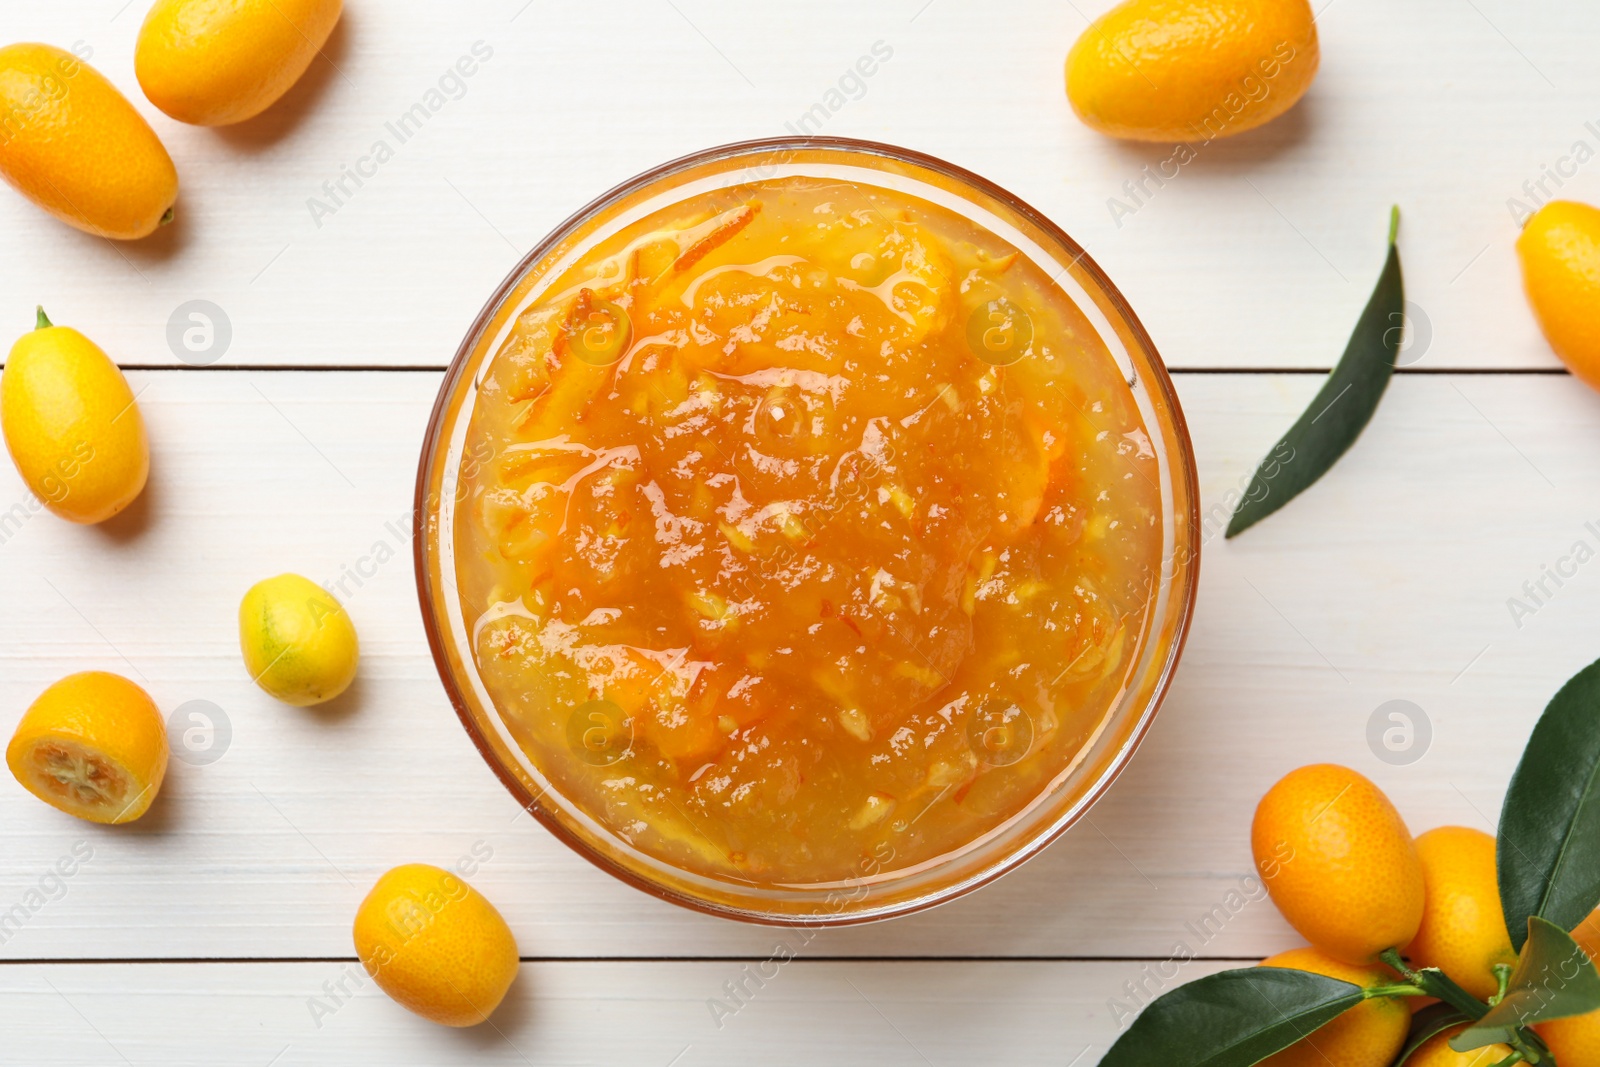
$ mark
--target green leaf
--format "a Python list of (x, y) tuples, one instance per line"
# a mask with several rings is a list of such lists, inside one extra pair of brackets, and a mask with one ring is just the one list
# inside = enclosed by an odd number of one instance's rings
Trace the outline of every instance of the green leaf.
[(1248, 1067), (1298, 1041), (1364, 1000), (1360, 986), (1308, 972), (1268, 967), (1257, 967), (1223, 972), (1184, 985), (1157, 999), (1140, 1015), (1100, 1062), (1103, 1067)]
[(1467, 1030), (1451, 1040), (1450, 1047), (1463, 1052), (1510, 1039), (1512, 1031), (1543, 1021), (1585, 1014), (1600, 1009), (1600, 974), (1583, 949), (1561, 928), (1539, 917), (1528, 919), (1528, 935), (1504, 999)]
[(1349, 449), (1370, 420), (1390, 380), (1403, 336), (1405, 297), (1399, 256), (1395, 241), (1399, 216), (1398, 207), (1392, 209), (1387, 258), (1376, 286), (1338, 363), (1311, 404), (1259, 465), (1226, 530), (1229, 539), (1284, 506), (1320, 478)]
[(1417, 1050), (1430, 1039), (1450, 1029), (1471, 1021), (1469, 1017), (1447, 1004), (1439, 1003), (1425, 1008), (1414, 1016), (1405, 1046), (1392, 1067), (1402, 1067)]
[(1520, 950), (1530, 916), (1542, 917), (1564, 930), (1575, 929), (1600, 903), (1600, 664), (1598, 660), (1570, 679), (1552, 699), (1535, 727), (1508, 789), (1501, 816), (1497, 848), (1498, 880), (1506, 922), (1514, 947)]

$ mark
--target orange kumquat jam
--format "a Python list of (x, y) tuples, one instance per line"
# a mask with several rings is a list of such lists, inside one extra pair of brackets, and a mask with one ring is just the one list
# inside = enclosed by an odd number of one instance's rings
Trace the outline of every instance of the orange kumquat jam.
[(950, 854), (1020, 812), (1065, 772), (1099, 730), (1131, 676), (1161, 566), (1161, 504), (1155, 455), (1128, 382), (1078, 306), (1016, 248), (954, 213), (911, 195), (848, 182), (784, 177), (698, 195), (623, 228), (581, 258), (524, 310), (483, 372), (465, 446), (462, 503), (456, 513), (456, 579), (480, 674), (523, 748), (565, 796), (637, 848), (695, 872), (763, 884), (819, 884), (862, 875), (867, 856), (896, 870)]

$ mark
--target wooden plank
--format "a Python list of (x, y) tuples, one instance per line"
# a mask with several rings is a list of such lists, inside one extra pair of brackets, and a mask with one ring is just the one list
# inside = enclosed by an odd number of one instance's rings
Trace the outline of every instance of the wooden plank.
[[(505, 911), (529, 955), (543, 957), (765, 955), (773, 932), (692, 915), (644, 896), (589, 867), (525, 818), (483, 765), (447, 706), (422, 639), (405, 536), (414, 455), (438, 379), (436, 373), (152, 372), (132, 374), (155, 443), (153, 484), (134, 514), (102, 528), (76, 528), (42, 512), (7, 530), (0, 556), (0, 734), (46, 684), (73, 670), (101, 667), (129, 673), (169, 711), (195, 699), (215, 703), (231, 723), (231, 748), (207, 767), (177, 761), (157, 807), (143, 822), (116, 831), (86, 826), (44, 807), (0, 774), (0, 914), (43, 885), (49, 897), (0, 947), (0, 959), (347, 956), (353, 908), (382, 869), (407, 860), (450, 864), (488, 850), (472, 880)], [(1299, 764), (1329, 759), (1354, 765), (1387, 787), (1418, 830), (1446, 822), (1490, 827), (1517, 753), (1539, 709), (1565, 678), (1596, 655), (1589, 622), (1600, 609), (1600, 571), (1584, 566), (1517, 620), (1506, 603), (1584, 541), (1598, 548), (1600, 398), (1562, 376), (1401, 376), (1358, 446), (1307, 495), (1236, 541), (1206, 544), (1198, 617), (1175, 688), (1140, 756), (1088, 821), (1027, 866), (978, 894), (920, 917), (818, 936), (811, 951), (827, 955), (1165, 957), (1180, 943), (1208, 957), (1255, 957), (1289, 945), (1293, 935), (1260, 899), (1229, 911), (1229, 893), (1249, 886), (1248, 824), (1254, 801), (1277, 776)], [(320, 711), (284, 708), (254, 689), (238, 660), (235, 615), (239, 595), (257, 578), (290, 569), (336, 583), (349, 567), (345, 597), (363, 639), (363, 670), (353, 694)], [(1205, 506), (1219, 509), (1319, 385), (1315, 375), (1196, 375), (1178, 379), (1198, 450)], [(1414, 764), (1390, 766), (1368, 748), (1368, 722), (1381, 704), (1413, 700), (1431, 720), (1432, 744)], [(47, 873), (81, 841), (94, 855), (58, 888)], [(0, 517), (25, 496), (9, 464), (0, 466)]]
[[(1600, 164), (1573, 162), (1574, 146), (1600, 151), (1599, 70), (1590, 60), (1600, 9), (1577, 0), (1560, 3), (1352, 0), (1320, 5), (1324, 63), (1306, 103), (1262, 130), (1209, 146), (1159, 180), (1174, 146), (1113, 144), (1073, 119), (1062, 91), (1061, 60), (1086, 23), (1113, 0), (1017, 0), (998, 14), (963, 0), (752, 5), (720, 0), (602, 6), (475, 0), (447, 5), (352, 3), (327, 55), (284, 103), (249, 125), (221, 131), (180, 126), (142, 101), (131, 68), (142, 4), (62, 0), (10, 12), (9, 35), (90, 48), (93, 61), (151, 115), (183, 175), (179, 222), (154, 240), (120, 247), (67, 230), (7, 191), (0, 195), (0, 323), (25, 328), (36, 302), (94, 333), (123, 363), (176, 363), (165, 336), (170, 315), (191, 299), (213, 301), (232, 323), (224, 364), (444, 365), (486, 296), (519, 256), (560, 220), (611, 185), (669, 158), (734, 139), (782, 134), (818, 103), (837, 101), (820, 132), (898, 142), (974, 169), (1033, 203), (1078, 237), (1124, 289), (1173, 366), (1327, 367), (1338, 353), (1381, 263), (1388, 205), (1401, 204), (1409, 288), (1431, 339), (1413, 355), (1432, 367), (1554, 367), (1522, 301), (1512, 247), (1518, 229), (1507, 201), (1557, 194), (1600, 201)], [(449, 81), (422, 129), (402, 141), (387, 129), (464, 56), (477, 65), (470, 79)], [(894, 54), (861, 84), (840, 78), (879, 41)], [(392, 159), (374, 164), (377, 142), (389, 141)]]
[[(777, 961), (764, 958), (749, 962), (610, 962), (526, 964), (501, 1008), (486, 1026), (456, 1032), (425, 1022), (388, 1001), (351, 961), (268, 964), (109, 964), (0, 967), (0, 1063), (160, 1063), (173, 1065), (350, 1063), (421, 1064), (453, 1063), (597, 1065), (630, 1064), (685, 1067), (867, 1063), (889, 1066), (979, 1062), (999, 1065), (1094, 1064), (1120, 1031), (1114, 999), (1128, 1000), (1123, 984), (1142, 981), (1152, 991), (1160, 985), (1133, 963), (906, 963)], [(1169, 966), (1173, 982), (1201, 976), (1217, 965)]]

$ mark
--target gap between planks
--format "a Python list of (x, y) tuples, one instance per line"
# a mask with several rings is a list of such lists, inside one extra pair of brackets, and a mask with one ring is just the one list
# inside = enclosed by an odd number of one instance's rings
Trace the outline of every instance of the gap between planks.
[[(317, 364), (245, 364), (201, 367), (176, 364), (118, 364), (123, 371), (226, 373), (230, 372), (421, 373), (442, 373), (449, 369), (447, 365)], [(1395, 370), (1395, 375), (1528, 376), (1571, 376), (1566, 367), (1487, 368), (1483, 367), (1437, 368), (1401, 367)], [(1327, 375), (1332, 367), (1255, 367), (1202, 366), (1167, 369), (1174, 377), (1190, 375)]]
[[(1055, 963), (1064, 964), (1165, 963), (1169, 957), (1125, 956), (974, 955), (970, 956), (852, 956), (846, 955), (804, 956), (796, 955), (787, 962), (821, 964), (862, 963), (870, 964), (943, 963)], [(0, 968), (25, 966), (184, 965), (230, 965), (332, 963), (359, 963), (357, 956), (291, 956), (287, 957), (189, 957), (21, 958), (0, 960)], [(681, 956), (519, 956), (522, 963), (589, 964), (666, 964), (759, 963), (771, 959), (770, 955)], [(1258, 964), (1259, 956), (1194, 956), (1192, 962)]]

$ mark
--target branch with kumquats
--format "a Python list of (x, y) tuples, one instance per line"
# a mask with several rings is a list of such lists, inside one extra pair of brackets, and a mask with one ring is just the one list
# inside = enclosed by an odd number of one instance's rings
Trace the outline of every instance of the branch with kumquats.
[[(1318, 764), (1291, 772), (1262, 797), (1251, 833), (1256, 864), (1273, 902), (1311, 947), (1277, 956), (1254, 968), (1225, 971), (1182, 986), (1151, 1003), (1103, 1058), (1102, 1067), (1243, 1067), (1326, 1062), (1344, 1067), (1501, 1067), (1517, 1064), (1591, 1067), (1600, 1048), (1600, 974), (1592, 960), (1600, 951), (1600, 664), (1599, 660), (1573, 677), (1547, 704), (1510, 783), (1496, 840), (1471, 829), (1441, 828), (1414, 840), (1397, 810), (1377, 786), (1349, 768)], [(1410, 998), (1434, 998), (1439, 1002), (1413, 1014)]]

